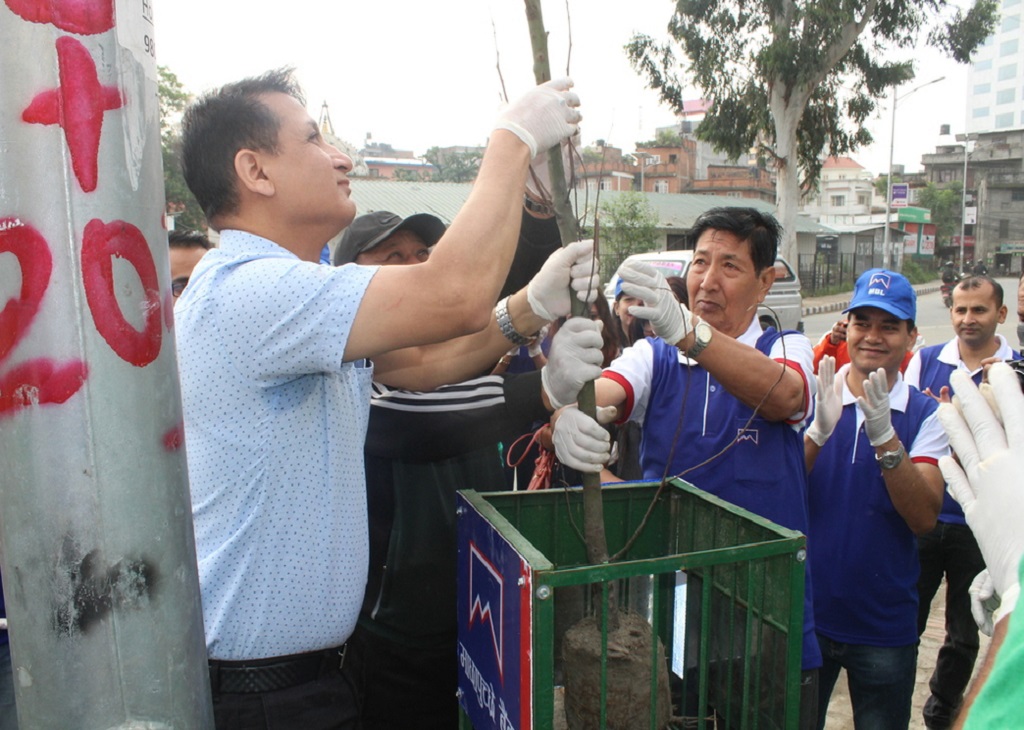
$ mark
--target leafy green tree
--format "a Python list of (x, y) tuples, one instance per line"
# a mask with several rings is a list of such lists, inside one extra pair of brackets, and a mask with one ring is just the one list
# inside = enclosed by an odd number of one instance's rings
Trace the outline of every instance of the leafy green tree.
[[(888, 173), (883, 173), (874, 180), (874, 188), (878, 195), (885, 199), (888, 194)], [(893, 184), (898, 183), (903, 181), (901, 175), (893, 175)]]
[(181, 166), (181, 138), (179, 122), (181, 115), (191, 98), (174, 73), (164, 66), (158, 66), (158, 90), (160, 105), (160, 117), (163, 169), (166, 207), (168, 211), (176, 214), (175, 225), (177, 229), (191, 229), (205, 231), (207, 224), (202, 211), (185, 183)]
[(675, 147), (682, 145), (682, 139), (678, 131), (674, 129), (662, 129), (657, 131), (655, 139), (646, 141), (637, 141), (634, 145), (638, 148)]
[(644, 195), (636, 191), (627, 191), (613, 198), (602, 199), (600, 204), (599, 229), (601, 256), (601, 274), (603, 282), (610, 280), (624, 259), (633, 254), (654, 250), (657, 244), (657, 216)]
[(481, 153), (476, 151), (459, 152), (455, 151), (446, 151), (436, 146), (431, 148), (424, 154), (424, 158), (434, 166), (437, 170), (430, 179), (440, 182), (469, 182), (474, 181), (478, 173), (481, 160)]
[[(814, 187), (820, 174), (823, 153), (840, 156), (872, 141), (865, 124), (875, 109), (875, 103), (887, 90), (914, 77), (912, 55), (919, 35), (926, 31), (928, 42), (963, 64), (969, 61), (971, 53), (993, 30), (997, 17), (998, 0), (976, 0), (966, 14), (948, 0), (678, 0), (667, 30), (686, 56), (685, 83), (676, 74), (679, 67), (673, 42), (659, 43), (647, 35), (637, 34), (625, 48), (635, 68), (671, 107), (682, 112), (685, 88), (696, 86), (713, 105), (697, 129), (697, 136), (736, 160), (753, 148), (761, 159), (774, 163), (778, 173), (777, 200), (779, 218), (785, 232), (781, 254), (796, 261), (795, 223), (801, 187)], [(893, 49), (906, 52), (903, 60), (885, 60), (882, 54)]]
[(946, 187), (941, 188), (933, 183), (929, 183), (922, 189), (918, 191), (917, 203), (919, 207), (928, 208), (931, 212), (931, 221), (936, 227), (936, 246), (950, 245), (953, 235), (960, 232), (963, 206), (962, 189), (962, 181), (954, 181)]
[(424, 180), (425, 174), (419, 170), (403, 169), (399, 168), (394, 171), (394, 179), (398, 181), (403, 181), (418, 182)]

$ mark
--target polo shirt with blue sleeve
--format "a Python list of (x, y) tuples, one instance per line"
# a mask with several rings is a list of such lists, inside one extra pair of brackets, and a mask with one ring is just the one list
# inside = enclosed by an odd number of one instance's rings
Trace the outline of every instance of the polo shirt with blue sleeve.
[[(958, 338), (954, 338), (947, 343), (924, 348), (915, 353), (906, 370), (904, 377), (907, 384), (920, 390), (930, 389), (933, 395), (939, 395), (941, 388), (950, 385), (949, 378), (954, 371), (961, 370), (971, 377), (976, 386), (981, 384), (985, 368), (980, 367), (971, 372), (961, 359), (959, 352)], [(953, 524), (966, 525), (966, 520), (962, 509), (947, 489), (944, 493), (943, 504), (938, 521)], [(1005, 338), (997, 333), (995, 337), (999, 347), (993, 356), (1003, 360), (1019, 360), (1021, 356), (1011, 348)]]
[[(918, 642), (917, 624), (919, 563), (916, 536), (893, 505), (864, 426), (864, 415), (847, 385), (848, 363), (835, 375), (843, 382), (842, 414), (835, 430), (820, 450), (809, 476), (810, 531), (807, 537), (814, 593), (814, 608), (818, 632), (835, 642), (880, 647), (900, 647)], [(889, 393), (892, 425), (912, 462), (936, 465), (940, 457), (948, 453), (948, 440), (936, 416), (937, 401), (908, 386), (900, 375)]]
[(363, 449), (370, 403), (372, 364), (341, 361), (360, 302), (377, 268), (349, 265), (337, 268), (304, 261), (267, 239), (230, 229), (221, 234), (220, 246), (203, 256), (175, 308), (176, 329), (189, 474), (207, 648), (211, 660), (251, 660), (313, 651), (343, 644), (355, 626), (367, 576), (368, 544)]

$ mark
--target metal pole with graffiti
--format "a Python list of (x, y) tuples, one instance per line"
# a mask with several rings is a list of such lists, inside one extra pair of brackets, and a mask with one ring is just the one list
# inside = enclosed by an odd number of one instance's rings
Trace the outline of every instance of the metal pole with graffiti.
[(166, 248), (152, 7), (147, 0), (0, 0), (0, 161), (0, 558), (9, 622), (18, 712), (22, 728), (205, 728), (213, 726), (183, 444)]

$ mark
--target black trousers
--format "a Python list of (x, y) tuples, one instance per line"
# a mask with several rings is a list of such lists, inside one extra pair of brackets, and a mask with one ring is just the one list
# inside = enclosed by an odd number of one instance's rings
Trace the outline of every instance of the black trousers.
[(923, 712), (926, 727), (937, 730), (950, 727), (970, 679), (979, 649), (978, 627), (971, 613), (968, 590), (975, 576), (985, 568), (984, 561), (970, 527), (963, 525), (940, 522), (934, 530), (917, 538), (921, 570), (918, 584), (919, 600), (918, 629), (920, 634), (925, 630), (932, 600), (945, 574), (947, 585), (945, 619), (946, 636), (937, 656), (936, 666), (929, 683), (931, 694), (925, 705)]
[(418, 647), (392, 642), (358, 625), (348, 643), (345, 670), (357, 688), (362, 712), (361, 720), (363, 730), (396, 730), (400, 728), (415, 728), (419, 730), (454, 730), (458, 725), (457, 680), (457, 642), (455, 636), (427, 647)]
[(356, 693), (351, 681), (335, 663), (325, 663), (319, 677), (314, 680), (285, 689), (263, 692), (219, 692), (216, 687), (212, 687), (215, 726), (217, 730), (361, 730)]

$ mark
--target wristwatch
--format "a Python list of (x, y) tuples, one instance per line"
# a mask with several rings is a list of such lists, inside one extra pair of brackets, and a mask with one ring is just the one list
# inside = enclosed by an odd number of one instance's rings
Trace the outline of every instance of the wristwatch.
[(902, 461), (906, 455), (906, 451), (900, 442), (897, 449), (892, 451), (887, 451), (880, 455), (876, 453), (875, 458), (882, 470), (890, 470), (896, 468)]
[(695, 337), (694, 342), (685, 354), (688, 359), (695, 359), (707, 347), (711, 340), (713, 331), (710, 325), (702, 319), (698, 319), (694, 329), (694, 333)]

